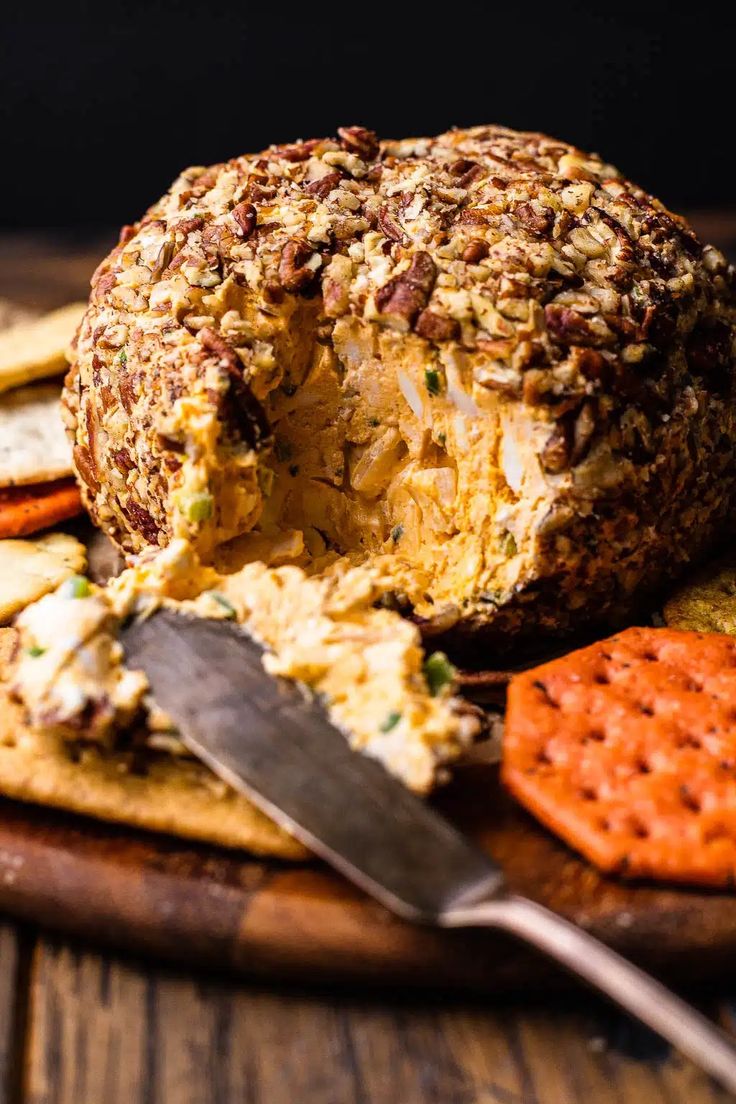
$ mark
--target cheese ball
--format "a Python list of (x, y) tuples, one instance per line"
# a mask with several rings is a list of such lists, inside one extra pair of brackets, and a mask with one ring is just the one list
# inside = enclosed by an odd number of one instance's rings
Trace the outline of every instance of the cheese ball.
[(65, 390), (67, 421), (85, 502), (93, 518), (128, 555), (185, 537), (207, 563), (246, 537), (265, 548), (287, 536), (297, 561), (316, 569), (325, 556), (395, 564), (396, 586), (385, 598), (431, 629), (488, 635), (566, 631), (588, 620), (617, 617), (708, 547), (730, 513), (736, 487), (734, 435), (734, 276), (720, 252), (700, 242), (684, 220), (598, 158), (541, 134), (484, 126), (424, 138), (380, 142), (372, 132), (353, 125), (328, 138), (283, 145), (207, 168), (191, 167), (121, 240), (96, 271)]

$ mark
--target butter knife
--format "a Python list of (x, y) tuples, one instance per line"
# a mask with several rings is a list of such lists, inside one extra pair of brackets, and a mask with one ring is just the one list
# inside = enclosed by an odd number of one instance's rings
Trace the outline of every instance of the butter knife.
[(293, 682), (268, 676), (261, 663), (262, 649), (235, 625), (190, 617), (162, 609), (146, 619), (131, 622), (122, 633), (128, 666), (145, 671), (158, 705), (172, 717), (190, 751), (320, 857), (405, 920), (447, 928), (474, 927), (502, 929), (540, 949), (649, 1026), (732, 1091), (736, 1091), (736, 1048), (721, 1030), (653, 978), (579, 928), (531, 900), (509, 893), (501, 869), (445, 819), (406, 789), (376, 761), (352, 751), (345, 736), (331, 724), (321, 703)]

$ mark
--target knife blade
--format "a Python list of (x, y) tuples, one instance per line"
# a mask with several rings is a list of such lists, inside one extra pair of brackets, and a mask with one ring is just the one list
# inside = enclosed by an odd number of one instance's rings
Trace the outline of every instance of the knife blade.
[(409, 919), (432, 921), (450, 907), (501, 890), (504, 877), (491, 860), (452, 826), (411, 793), (376, 761), (352, 752), (346, 736), (329, 722), (323, 705), (292, 681), (267, 675), (262, 663), (263, 649), (230, 622), (207, 621), (163, 610), (124, 629), (123, 641), (130, 665), (144, 669), (157, 702), (174, 720), (189, 748), (217, 773), (318, 854), (390, 908)]
[(736, 1092), (736, 1050), (724, 1032), (654, 979), (579, 928), (532, 901), (507, 893), (501, 869), (483, 852), (388, 773), (380, 763), (351, 750), (347, 738), (330, 721), (322, 704), (293, 682), (268, 675), (261, 662), (262, 649), (234, 624), (193, 618), (165, 609), (128, 625), (121, 633), (128, 666), (145, 671), (157, 704), (172, 717), (186, 746), (228, 783), (350, 879), (404, 919), (447, 927), (485, 927), (503, 929), (533, 944), (653, 1028), (731, 1090)]

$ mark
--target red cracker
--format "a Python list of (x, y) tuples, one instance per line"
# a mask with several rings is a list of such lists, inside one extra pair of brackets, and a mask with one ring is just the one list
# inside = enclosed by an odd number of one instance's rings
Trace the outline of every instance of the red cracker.
[(601, 869), (634, 878), (644, 877), (722, 887), (736, 885), (736, 639), (729, 636), (649, 628), (634, 628), (512, 678), (509, 691), (502, 774), (506, 786), (531, 813)]
[(0, 539), (26, 536), (50, 527), (81, 513), (83, 509), (79, 492), (74, 480), (70, 478), (41, 484), (29, 485), (0, 489)]

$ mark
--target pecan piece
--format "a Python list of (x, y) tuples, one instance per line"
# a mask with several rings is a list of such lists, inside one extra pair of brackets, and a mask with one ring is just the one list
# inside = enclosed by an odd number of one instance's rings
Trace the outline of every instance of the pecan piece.
[(576, 368), (587, 380), (609, 382), (612, 373), (610, 366), (601, 354), (592, 348), (575, 348), (572, 353), (572, 359)]
[(216, 355), (230, 376), (240, 379), (243, 373), (243, 366), (232, 347), (211, 327), (203, 327), (199, 332), (199, 339), (203, 347), (208, 351)]
[(157, 544), (160, 530), (150, 513), (143, 507), (134, 501), (130, 500), (120, 508), (133, 529), (142, 535), (149, 544)]
[(588, 452), (596, 429), (596, 416), (595, 405), (591, 402), (585, 402), (575, 420), (572, 435), (572, 445), (570, 462), (573, 466), (584, 459)]
[(118, 381), (118, 387), (121, 403), (127, 414), (131, 414), (134, 407), (137, 401), (137, 397), (133, 381), (129, 376)]
[(456, 319), (438, 314), (426, 308), (420, 314), (415, 325), (415, 332), (429, 341), (444, 341), (456, 339), (460, 331), (460, 325)]
[(280, 258), (278, 272), (281, 283), (285, 290), (292, 292), (297, 292), (305, 289), (315, 279), (316, 271), (307, 265), (314, 253), (314, 251), (306, 241), (296, 238), (292, 238), (285, 245)]
[(468, 188), (472, 182), (484, 174), (484, 170), (480, 164), (472, 160), (466, 159), (460, 159), (449, 165), (449, 172), (453, 175), (458, 177), (457, 186), (461, 188)]
[(102, 383), (102, 378), (105, 371), (105, 364), (95, 352), (92, 357), (92, 377), (95, 387), (99, 388)]
[(396, 242), (400, 243), (405, 240), (405, 236), (401, 227), (388, 210), (388, 206), (384, 204), (379, 210), (377, 218), (377, 224), (384, 236)]
[(521, 202), (513, 205), (513, 214), (522, 225), (532, 233), (540, 235), (548, 233), (554, 224), (554, 213), (550, 207), (542, 207), (540, 212), (529, 202)]
[(204, 219), (199, 216), (185, 218), (180, 220), (171, 227), (177, 234), (181, 234), (185, 236), (192, 232), (201, 229), (204, 223)]
[(115, 466), (122, 472), (128, 472), (134, 469), (136, 465), (127, 449), (124, 448), (112, 451), (112, 455), (115, 462)]
[(428, 253), (421, 251), (414, 255), (408, 270), (392, 278), (375, 293), (376, 306), (382, 314), (395, 317), (401, 324), (401, 328), (408, 328), (427, 304), (433, 288), (436, 277), (436, 266)]
[(100, 485), (90, 451), (85, 445), (75, 444), (73, 452), (74, 465), (80, 477), (89, 489), (95, 494), (99, 493), (100, 489)]
[(156, 280), (160, 278), (164, 272), (168, 269), (173, 259), (176, 247), (173, 240), (166, 240), (162, 245), (158, 253), (152, 269), (152, 280)]
[(136, 225), (126, 224), (121, 227), (119, 234), (118, 246), (126, 245), (136, 233)]
[(257, 211), (253, 204), (245, 201), (236, 205), (233, 209), (231, 213), (240, 230), (243, 239), (249, 238), (255, 228), (257, 220)]
[(490, 248), (487, 242), (481, 239), (476, 239), (471, 240), (465, 248), (462, 255), (462, 260), (469, 264), (477, 264), (486, 258), (489, 254)]
[(448, 170), (452, 175), (461, 176), (478, 163), (469, 159), (462, 158), (455, 161), (448, 166)]
[(559, 474), (568, 468), (570, 464), (571, 448), (571, 435), (567, 426), (559, 423), (544, 445), (540, 458), (544, 470), (551, 474)]
[(202, 234), (202, 246), (206, 257), (209, 263), (223, 262), (229, 257), (234, 241), (234, 236), (230, 228), (223, 224), (210, 223), (204, 230)]
[(324, 176), (305, 185), (304, 190), (307, 193), (323, 200), (328, 196), (331, 191), (337, 187), (342, 179), (342, 173), (335, 171)]
[(465, 208), (460, 212), (458, 221), (462, 224), (479, 226), (488, 225), (489, 221), (489, 213), (478, 208)]
[(342, 145), (347, 151), (355, 154), (365, 161), (373, 160), (379, 153), (379, 144), (377, 136), (373, 131), (361, 126), (338, 127), (338, 135)]
[(267, 303), (274, 305), (280, 305), (284, 300), (284, 290), (281, 285), (274, 281), (269, 281), (264, 285), (263, 292), (263, 296)]
[(251, 180), (248, 184), (246, 190), (247, 198), (256, 202), (264, 202), (274, 198), (276, 194), (277, 190), (276, 186), (264, 183), (265, 178), (262, 180)]
[(558, 304), (548, 304), (544, 307), (546, 327), (553, 340), (562, 345), (571, 345), (576, 344), (590, 346), (605, 344), (611, 335), (607, 327), (603, 327), (603, 332), (596, 332), (587, 318), (573, 308), (565, 307)]
[(272, 153), (276, 156), (293, 163), (305, 161), (310, 157), (314, 149), (318, 144), (318, 140), (313, 139), (308, 141), (284, 145), (273, 149)]
[(95, 304), (100, 304), (104, 303), (105, 297), (117, 284), (117, 274), (114, 272), (105, 272), (95, 279), (92, 286), (92, 299)]

